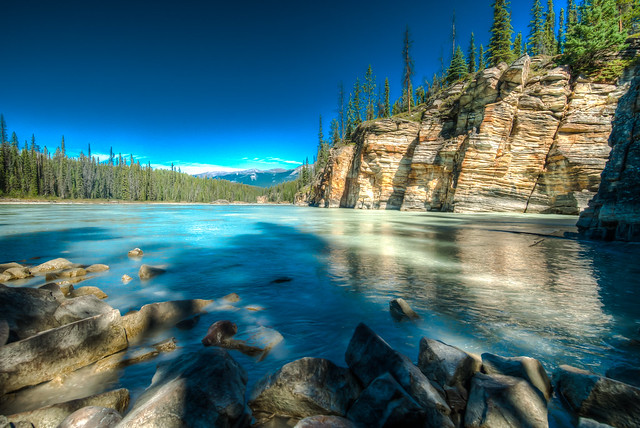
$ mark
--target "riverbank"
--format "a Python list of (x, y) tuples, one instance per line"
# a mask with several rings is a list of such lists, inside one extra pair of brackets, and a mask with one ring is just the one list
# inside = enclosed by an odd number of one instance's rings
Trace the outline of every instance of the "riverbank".
[(279, 205), (290, 206), (294, 204), (287, 202), (257, 202), (253, 203), (249, 202), (220, 200), (209, 202), (182, 202), (160, 201), (134, 201), (114, 200), (92, 199), (80, 199), (76, 200), (62, 199), (43, 199), (35, 198), (31, 199), (11, 198), (0, 198), (0, 204), (15, 204), (38, 205), (46, 205), (50, 204), (63, 205), (85, 205), (89, 204), (100, 205), (143, 205), (147, 204), (156, 205)]

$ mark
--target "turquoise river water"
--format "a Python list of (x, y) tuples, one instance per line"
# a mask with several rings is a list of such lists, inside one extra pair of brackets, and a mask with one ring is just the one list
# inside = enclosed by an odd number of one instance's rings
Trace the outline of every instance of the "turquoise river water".
[[(158, 359), (130, 367), (106, 380), (81, 382), (53, 395), (69, 397), (125, 385), (135, 397), (148, 385), (159, 360), (173, 358), (181, 352), (198, 349), (210, 323), (226, 318), (238, 324), (240, 333), (264, 326), (280, 331), (285, 340), (262, 362), (232, 351), (248, 372), (250, 387), (267, 372), (302, 356), (324, 357), (344, 366), (344, 353), (355, 326), (364, 321), (394, 347), (416, 361), (420, 337), (428, 336), (476, 353), (491, 352), (507, 356), (526, 355), (540, 359), (550, 373), (560, 364), (569, 364), (602, 373), (615, 364), (640, 364), (640, 262), (639, 244), (594, 242), (562, 237), (565, 232), (575, 232), (576, 217), (498, 214), (417, 213), (320, 209), (285, 206), (248, 206), (109, 204), (37, 205), (0, 205), (0, 262), (19, 261), (34, 265), (59, 256), (81, 264), (105, 263), (112, 268), (79, 285), (96, 285), (109, 295), (107, 302), (124, 313), (150, 302), (192, 298), (217, 299), (235, 291), (242, 299), (232, 307), (214, 304), (193, 330), (171, 329), (148, 341), (175, 336), (181, 349)], [(394, 297), (403, 297), (423, 318), (415, 323), (397, 323), (389, 316), (388, 303)], [(166, 266), (167, 273), (147, 281), (138, 280), (137, 272), (141, 263)], [(127, 258), (127, 251), (138, 246), (146, 253), (141, 261)], [(36, 286), (44, 283), (41, 277), (14, 286)], [(124, 273), (135, 278), (126, 285), (120, 279)], [(265, 308), (259, 312), (245, 309), (251, 305)], [(40, 404), (52, 400), (44, 395)]]

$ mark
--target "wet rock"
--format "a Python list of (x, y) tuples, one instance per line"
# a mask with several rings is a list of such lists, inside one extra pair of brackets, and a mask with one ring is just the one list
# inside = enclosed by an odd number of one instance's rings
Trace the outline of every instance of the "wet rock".
[(2, 273), (6, 276), (8, 276), (8, 280), (26, 279), (33, 276), (29, 268), (23, 267), (12, 267), (7, 269)]
[(109, 296), (97, 287), (91, 286), (84, 286), (75, 289), (71, 291), (68, 297), (71, 298), (75, 298), (85, 296), (94, 296), (100, 299), (105, 299)]
[(122, 420), (122, 416), (116, 410), (108, 408), (95, 406), (89, 406), (80, 409), (74, 412), (62, 421), (58, 428), (110, 428), (114, 427)]
[(542, 365), (538, 360), (528, 357), (504, 357), (488, 353), (484, 353), (482, 356), (483, 372), (489, 374), (499, 374), (521, 378), (527, 381), (542, 394), (548, 402), (552, 395), (552, 387), (551, 382), (545, 370)]
[(413, 310), (405, 300), (400, 298), (390, 300), (389, 306), (391, 315), (396, 321), (411, 320), (416, 320), (421, 317), (416, 313)]
[(59, 305), (58, 301), (51, 291), (22, 287), (16, 288), (7, 286), (0, 284), (0, 313), (7, 322), (11, 333), (9, 341), (20, 340), (32, 336), (36, 333), (60, 326), (60, 324), (52, 317)]
[(418, 366), (423, 373), (431, 380), (436, 383), (443, 386), (447, 385), (454, 386), (458, 384), (468, 389), (469, 383), (471, 379), (480, 369), (482, 365), (481, 359), (454, 346), (448, 345), (440, 341), (423, 337), (420, 342), (418, 361)]
[(46, 273), (45, 278), (48, 281), (52, 281), (57, 279), (66, 278), (75, 278), (82, 277), (87, 275), (87, 271), (85, 269), (78, 267), (67, 269), (57, 272)]
[(558, 392), (562, 395), (573, 411), (579, 416), (585, 417), (617, 427), (635, 427), (640, 419), (640, 389), (624, 383), (569, 366), (563, 365), (555, 373), (554, 378)]
[(138, 311), (131, 312), (122, 317), (123, 325), (126, 330), (128, 339), (130, 339), (154, 329), (171, 327), (180, 321), (191, 316), (204, 312), (204, 308), (214, 301), (210, 300), (192, 299), (194, 300), (188, 300), (161, 302), (145, 305)]
[(304, 418), (297, 423), (293, 428), (357, 428), (352, 422), (345, 418), (338, 416), (317, 415)]
[(33, 274), (43, 273), (53, 271), (71, 268), (74, 265), (69, 260), (62, 258), (58, 258), (46, 262), (34, 267), (30, 269)]
[(24, 267), (20, 264), (15, 262), (9, 262), (11, 263), (6, 263), (0, 264), (0, 273), (2, 273), (11, 268), (20, 268)]
[(415, 402), (389, 373), (385, 373), (372, 381), (349, 410), (347, 417), (359, 426), (372, 427), (417, 426), (426, 426), (427, 415), (425, 409)]
[(53, 315), (56, 320), (62, 325), (68, 324), (80, 320), (111, 312), (114, 309), (109, 305), (93, 295), (88, 295), (64, 300)]
[(138, 258), (143, 256), (144, 253), (143, 252), (140, 248), (135, 248), (129, 251), (128, 252), (128, 257)]
[(0, 321), (0, 346), (2, 346), (6, 344), (9, 338), (10, 332), (9, 326), (6, 320), (2, 319)]
[(38, 289), (50, 291), (55, 298), (60, 302), (64, 301), (65, 299), (65, 295), (62, 291), (61, 287), (57, 284), (53, 283), (48, 283), (38, 287)]
[(10, 415), (7, 417), (10, 422), (16, 423), (22, 421), (27, 421), (32, 422), (37, 428), (55, 428), (71, 414), (80, 409), (90, 406), (98, 406), (113, 409), (121, 413), (125, 411), (129, 403), (129, 392), (125, 389), (119, 389), (84, 398), (69, 401), (44, 407), (36, 410)]
[(203, 346), (215, 346), (219, 345), (223, 342), (231, 338), (237, 333), (238, 329), (236, 324), (230, 321), (226, 320), (221, 320), (213, 323), (208, 329), (207, 334), (202, 340)]
[(579, 418), (577, 428), (612, 428), (610, 425), (606, 424), (600, 423), (592, 419), (584, 418)]
[(277, 278), (269, 282), (272, 284), (280, 284), (293, 281), (293, 278), (287, 277), (279, 277), (281, 278)]
[(1, 273), (0, 274), (0, 283), (3, 282), (5, 282), (11, 280), (11, 276), (9, 274)]
[(120, 369), (152, 359), (164, 352), (171, 352), (176, 349), (176, 342), (175, 338), (171, 338), (162, 342), (155, 344), (150, 347), (146, 347), (133, 350), (126, 350), (107, 357), (95, 363), (93, 370), (94, 373), (102, 373), (118, 369)]
[(232, 293), (222, 297), (222, 299), (221, 300), (227, 303), (235, 303), (240, 301), (241, 300), (238, 294), (234, 293)]
[(245, 309), (249, 311), (256, 312), (265, 310), (264, 309), (264, 308), (259, 306), (253, 305), (249, 306), (246, 306)]
[(9, 392), (28, 386), (34, 385), (54, 378), (62, 373), (72, 371), (90, 364), (104, 357), (126, 348), (128, 344), (118, 309), (108, 313), (85, 319), (69, 324), (42, 332), (29, 338), (0, 347), (0, 395)]
[(181, 321), (176, 324), (176, 327), (181, 330), (189, 330), (195, 327), (198, 323), (200, 319), (200, 318), (199, 314), (195, 316)]
[(640, 388), (640, 368), (627, 365), (618, 365), (609, 369), (606, 373), (606, 377), (612, 379)]
[(121, 277), (121, 281), (126, 284), (126, 283), (130, 282), (133, 278), (126, 274), (125, 274)]
[(177, 341), (174, 337), (170, 337), (172, 338), (169, 338), (151, 345), (153, 348), (160, 352), (170, 352), (176, 349), (177, 347), (176, 345)]
[(86, 268), (86, 272), (90, 273), (94, 273), (103, 272), (108, 270), (111, 268), (107, 265), (103, 264), (93, 264)]
[(309, 416), (320, 415), (337, 415), (344, 416), (352, 403), (356, 400), (361, 389), (356, 378), (348, 369), (337, 366), (328, 360), (317, 358), (302, 358), (285, 365), (275, 373), (266, 376), (257, 383), (251, 394), (249, 405), (254, 412), (265, 413), (303, 418)]
[(489, 375), (478, 373), (472, 378), (470, 393), (465, 416), (464, 427), (469, 428), (508, 428), (513, 427), (548, 428), (546, 401), (540, 396), (538, 391), (532, 387), (530, 383), (522, 379), (509, 376), (497, 375)]
[(450, 427), (454, 426), (448, 417), (450, 409), (441, 394), (423, 373), (405, 356), (394, 350), (379, 336), (364, 324), (360, 323), (355, 330), (347, 349), (345, 359), (349, 367), (366, 387), (374, 380), (388, 371), (412, 398), (427, 411), (427, 419), (432, 426)]
[(141, 395), (119, 426), (124, 428), (144, 426), (149, 427), (175, 428), (188, 426), (195, 427), (225, 427), (248, 426), (250, 419), (244, 399), (247, 377), (243, 368), (231, 358), (226, 351), (218, 348), (212, 348), (181, 356), (171, 363), (159, 366), (153, 378), (151, 386)]
[(142, 279), (149, 279), (159, 275), (165, 272), (167, 272), (163, 269), (158, 267), (154, 267), (149, 265), (143, 264), (140, 268), (138, 273), (141, 280)]

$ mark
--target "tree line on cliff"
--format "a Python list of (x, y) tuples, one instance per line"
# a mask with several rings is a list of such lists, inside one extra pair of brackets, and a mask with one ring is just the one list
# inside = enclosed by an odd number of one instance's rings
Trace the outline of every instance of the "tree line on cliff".
[(640, 0), (584, 0), (579, 4), (574, 0), (567, 0), (567, 4), (556, 17), (553, 0), (548, 0), (544, 9), (541, 0), (533, 0), (528, 35), (525, 40), (521, 31), (515, 34), (511, 23), (510, 3), (506, 0), (494, 0), (492, 5), (493, 13), (489, 44), (486, 49), (483, 45), (477, 46), (474, 33), (471, 34), (466, 54), (456, 41), (455, 32), (455, 14), (452, 21), (452, 44), (450, 65), (445, 68), (443, 58), (440, 58), (441, 68), (430, 80), (426, 79), (414, 89), (412, 81), (415, 71), (411, 52), (413, 45), (409, 28), (405, 29), (402, 48), (402, 94), (391, 104), (389, 79), (385, 78), (383, 87), (379, 89), (370, 64), (362, 81), (358, 77), (348, 95), (342, 82), (338, 86), (337, 116), (331, 120), (329, 137), (324, 139), (321, 116), (315, 170), (320, 171), (326, 165), (331, 147), (350, 143), (355, 128), (364, 121), (406, 114), (411, 118), (411, 106), (427, 103), (444, 89), (466, 79), (470, 79), (486, 67), (494, 67), (502, 62), (511, 63), (525, 54), (551, 56), (559, 64), (567, 64), (576, 72), (611, 80), (617, 77), (626, 64), (623, 60), (612, 58), (612, 54), (624, 48), (626, 37), (640, 30)]
[(131, 155), (127, 158), (112, 151), (107, 159), (101, 160), (91, 154), (90, 144), (86, 155), (82, 152), (75, 158), (67, 156), (64, 135), (59, 146), (52, 152), (45, 147), (41, 149), (36, 143), (35, 136), (31, 137), (30, 145), (26, 140), (21, 146), (15, 131), (9, 139), (5, 118), (0, 113), (0, 196), (22, 198), (107, 199), (135, 201), (182, 202), (197, 202), (206, 203), (218, 200), (246, 202), (256, 202), (259, 195), (271, 202), (292, 202), (295, 194), (299, 189), (300, 182), (285, 183), (267, 189), (231, 182), (226, 180), (198, 178), (182, 172), (172, 165), (170, 169), (153, 169), (150, 163), (142, 164)]

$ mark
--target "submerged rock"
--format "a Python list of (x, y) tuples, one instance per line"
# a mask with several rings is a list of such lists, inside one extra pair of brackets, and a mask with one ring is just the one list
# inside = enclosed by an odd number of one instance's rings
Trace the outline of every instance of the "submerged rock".
[(546, 401), (540, 396), (538, 391), (532, 387), (530, 383), (522, 379), (509, 376), (497, 375), (489, 375), (478, 373), (472, 379), (471, 388), (464, 421), (465, 428), (508, 428), (515, 427), (538, 428), (548, 428)]
[(86, 268), (86, 272), (92, 273), (96, 273), (106, 271), (110, 269), (111, 268), (107, 265), (103, 264), (93, 264)]
[(192, 299), (194, 300), (186, 300), (162, 302), (145, 305), (138, 311), (131, 312), (122, 317), (123, 324), (129, 339), (134, 338), (153, 329), (170, 327), (184, 319), (200, 313), (204, 313), (204, 308), (214, 301), (210, 300)]
[(133, 278), (126, 274), (125, 274), (121, 277), (121, 281), (126, 284), (126, 283), (130, 282)]
[(0, 264), (0, 273), (2, 273), (11, 268), (20, 268), (24, 267), (20, 264), (15, 262), (9, 262), (11, 263), (6, 263)]
[(124, 368), (134, 364), (150, 360), (154, 358), (163, 352), (173, 352), (176, 348), (176, 342), (175, 338), (170, 338), (166, 340), (155, 344), (148, 347), (140, 348), (133, 350), (128, 349), (106, 357), (95, 363), (93, 370), (94, 373), (101, 373)]
[(640, 388), (640, 367), (635, 367), (622, 364), (624, 365), (617, 365), (608, 369), (606, 373), (606, 377), (612, 379)]
[(234, 293), (232, 293), (222, 297), (222, 299), (221, 300), (228, 303), (235, 303), (240, 301), (241, 300), (238, 294)]
[(75, 278), (82, 277), (87, 275), (87, 271), (85, 269), (78, 267), (67, 269), (57, 272), (47, 273), (44, 278), (48, 281), (52, 281), (57, 279), (66, 278)]
[(420, 319), (420, 316), (416, 313), (413, 310), (405, 300), (401, 298), (392, 299), (389, 304), (391, 316), (397, 321), (410, 320), (415, 320)]
[(195, 327), (198, 323), (200, 319), (200, 318), (199, 314), (195, 316), (181, 321), (177, 323), (176, 322), (176, 327), (181, 330), (189, 330)]
[(141, 280), (142, 279), (149, 279), (159, 275), (165, 272), (166, 272), (166, 270), (161, 268), (143, 264), (140, 268), (138, 274)]
[(3, 273), (3, 275), (8, 278), (5, 280), (10, 280), (25, 279), (33, 276), (29, 268), (23, 267), (12, 267), (5, 270)]
[(640, 419), (640, 389), (624, 383), (569, 366), (562, 365), (555, 374), (554, 378), (558, 392), (562, 395), (573, 411), (579, 416), (585, 417), (617, 427), (635, 427)]
[(84, 286), (75, 289), (71, 291), (68, 297), (71, 298), (75, 298), (84, 296), (88, 296), (92, 295), (100, 299), (105, 299), (109, 296), (97, 287), (91, 286)]
[(152, 383), (139, 398), (119, 426), (124, 428), (144, 426), (148, 428), (181, 428), (186, 426), (197, 427), (231, 427), (248, 426), (250, 419), (244, 399), (247, 380), (246, 372), (226, 351), (218, 348), (202, 349), (196, 353), (186, 354), (167, 364), (159, 366), (153, 378)]
[(128, 257), (138, 258), (143, 256), (144, 252), (139, 248), (135, 248), (129, 251), (128, 252)]
[(317, 415), (335, 415), (344, 416), (352, 403), (356, 400), (361, 389), (357, 380), (348, 369), (337, 366), (328, 360), (317, 358), (302, 358), (285, 365), (275, 373), (266, 376), (257, 383), (251, 394), (249, 405), (254, 412), (289, 416), (302, 418)]
[(212, 324), (209, 328), (206, 336), (202, 340), (202, 344), (205, 346), (215, 346), (219, 345), (233, 337), (237, 333), (238, 329), (236, 324), (230, 321), (226, 320), (220, 320)]
[(39, 265), (31, 268), (30, 270), (33, 274), (42, 273), (59, 270), (66, 269), (73, 267), (73, 263), (66, 259), (62, 258), (58, 258), (46, 262)]
[(527, 381), (542, 394), (548, 402), (552, 395), (552, 389), (551, 382), (541, 363), (537, 360), (529, 357), (504, 357), (488, 353), (483, 353), (482, 357), (483, 371), (488, 374), (499, 374), (521, 378)]
[(70, 415), (80, 409), (90, 406), (98, 406), (113, 409), (121, 413), (125, 411), (129, 404), (129, 392), (125, 389), (119, 389), (88, 397), (51, 405), (36, 410), (10, 415), (7, 417), (10, 422), (15, 423), (22, 421), (27, 421), (32, 423), (39, 428), (56, 428)]
[(64, 419), (58, 427), (59, 428), (111, 428), (116, 426), (122, 419), (121, 414), (115, 410), (110, 408), (95, 406), (88, 406), (75, 411)]

